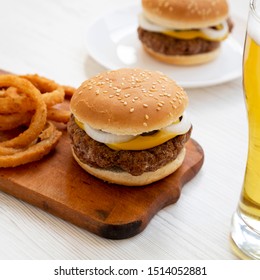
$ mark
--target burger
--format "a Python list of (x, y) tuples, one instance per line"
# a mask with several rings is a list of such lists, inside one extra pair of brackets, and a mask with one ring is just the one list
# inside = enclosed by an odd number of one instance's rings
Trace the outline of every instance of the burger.
[(229, 10), (226, 0), (142, 0), (142, 5), (143, 11), (139, 16), (138, 36), (142, 44), (145, 51), (154, 58), (162, 62), (179, 65), (192, 65), (206, 63), (216, 58), (220, 51), (221, 42), (227, 38), (233, 27), (233, 23), (229, 17)]
[(117, 70), (104, 72), (83, 82), (73, 95), (70, 104), (72, 115), (67, 127), (71, 140), (72, 154), (79, 165), (89, 173), (104, 181), (121, 185), (134, 186), (146, 185), (166, 177), (180, 167), (185, 157), (185, 143), (189, 140), (192, 127), (185, 110), (188, 103), (188, 97), (184, 90), (168, 77), (161, 73), (140, 69), (125, 68)]

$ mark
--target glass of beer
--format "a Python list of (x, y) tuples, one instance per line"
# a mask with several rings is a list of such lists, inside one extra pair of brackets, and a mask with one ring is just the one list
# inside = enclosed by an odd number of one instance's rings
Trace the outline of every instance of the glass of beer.
[(245, 40), (243, 60), (243, 86), (248, 118), (248, 130), (249, 134), (248, 143), (248, 155), (246, 169), (244, 177), (243, 187), (239, 203), (237, 210), (233, 216), (232, 223), (231, 238), (232, 248), (239, 257), (245, 259), (260, 259), (260, 0), (250, 0), (250, 7), (247, 26), (247, 31)]

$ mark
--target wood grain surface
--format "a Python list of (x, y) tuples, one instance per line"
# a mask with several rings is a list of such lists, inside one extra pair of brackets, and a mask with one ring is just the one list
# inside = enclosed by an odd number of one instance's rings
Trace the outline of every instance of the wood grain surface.
[(168, 205), (176, 202), (180, 196), (181, 190), (185, 183), (193, 178), (198, 172), (203, 164), (204, 156), (202, 148), (195, 140), (191, 139), (186, 146), (187, 150), (186, 157), (183, 164), (175, 173), (160, 181), (143, 187), (130, 187), (108, 184), (90, 175), (80, 168), (72, 156), (70, 146), (70, 141), (65, 126), (60, 128), (63, 132), (62, 138), (54, 151), (39, 161), (14, 168), (0, 169), (0, 190), (25, 201), (63, 219), (105, 238), (120, 239), (131, 237), (141, 232), (147, 225), (151, 219), (159, 210)]

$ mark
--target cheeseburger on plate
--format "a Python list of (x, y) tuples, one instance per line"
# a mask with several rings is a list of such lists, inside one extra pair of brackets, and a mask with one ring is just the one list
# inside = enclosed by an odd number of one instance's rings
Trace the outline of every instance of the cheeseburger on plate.
[(232, 29), (233, 25), (229, 17), (229, 10), (226, 0), (142, 0), (143, 13), (139, 15), (139, 22), (138, 35), (146, 52), (157, 60), (171, 64), (182, 65), (192, 65), (206, 63), (216, 58), (219, 54), (221, 42), (227, 38)]
[(185, 91), (172, 80), (161, 73), (138, 69), (125, 68), (100, 74), (83, 82), (73, 95), (70, 105), (72, 116), (67, 128), (71, 139), (72, 153), (79, 165), (89, 173), (107, 182), (131, 186), (139, 186), (148, 184), (164, 178), (181, 166), (185, 156), (185, 144), (190, 137), (191, 129), (191, 124), (185, 112), (188, 101)]

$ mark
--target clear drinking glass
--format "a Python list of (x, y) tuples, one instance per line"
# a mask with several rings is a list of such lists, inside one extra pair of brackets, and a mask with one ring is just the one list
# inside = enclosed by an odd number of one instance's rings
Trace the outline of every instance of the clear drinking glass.
[(248, 154), (247, 163), (242, 192), (237, 210), (233, 216), (232, 222), (231, 239), (232, 247), (239, 257), (247, 259), (260, 259), (260, 0), (251, 0), (247, 26), (247, 31), (244, 48), (243, 65), (243, 86), (248, 118), (249, 139), (248, 148)]

